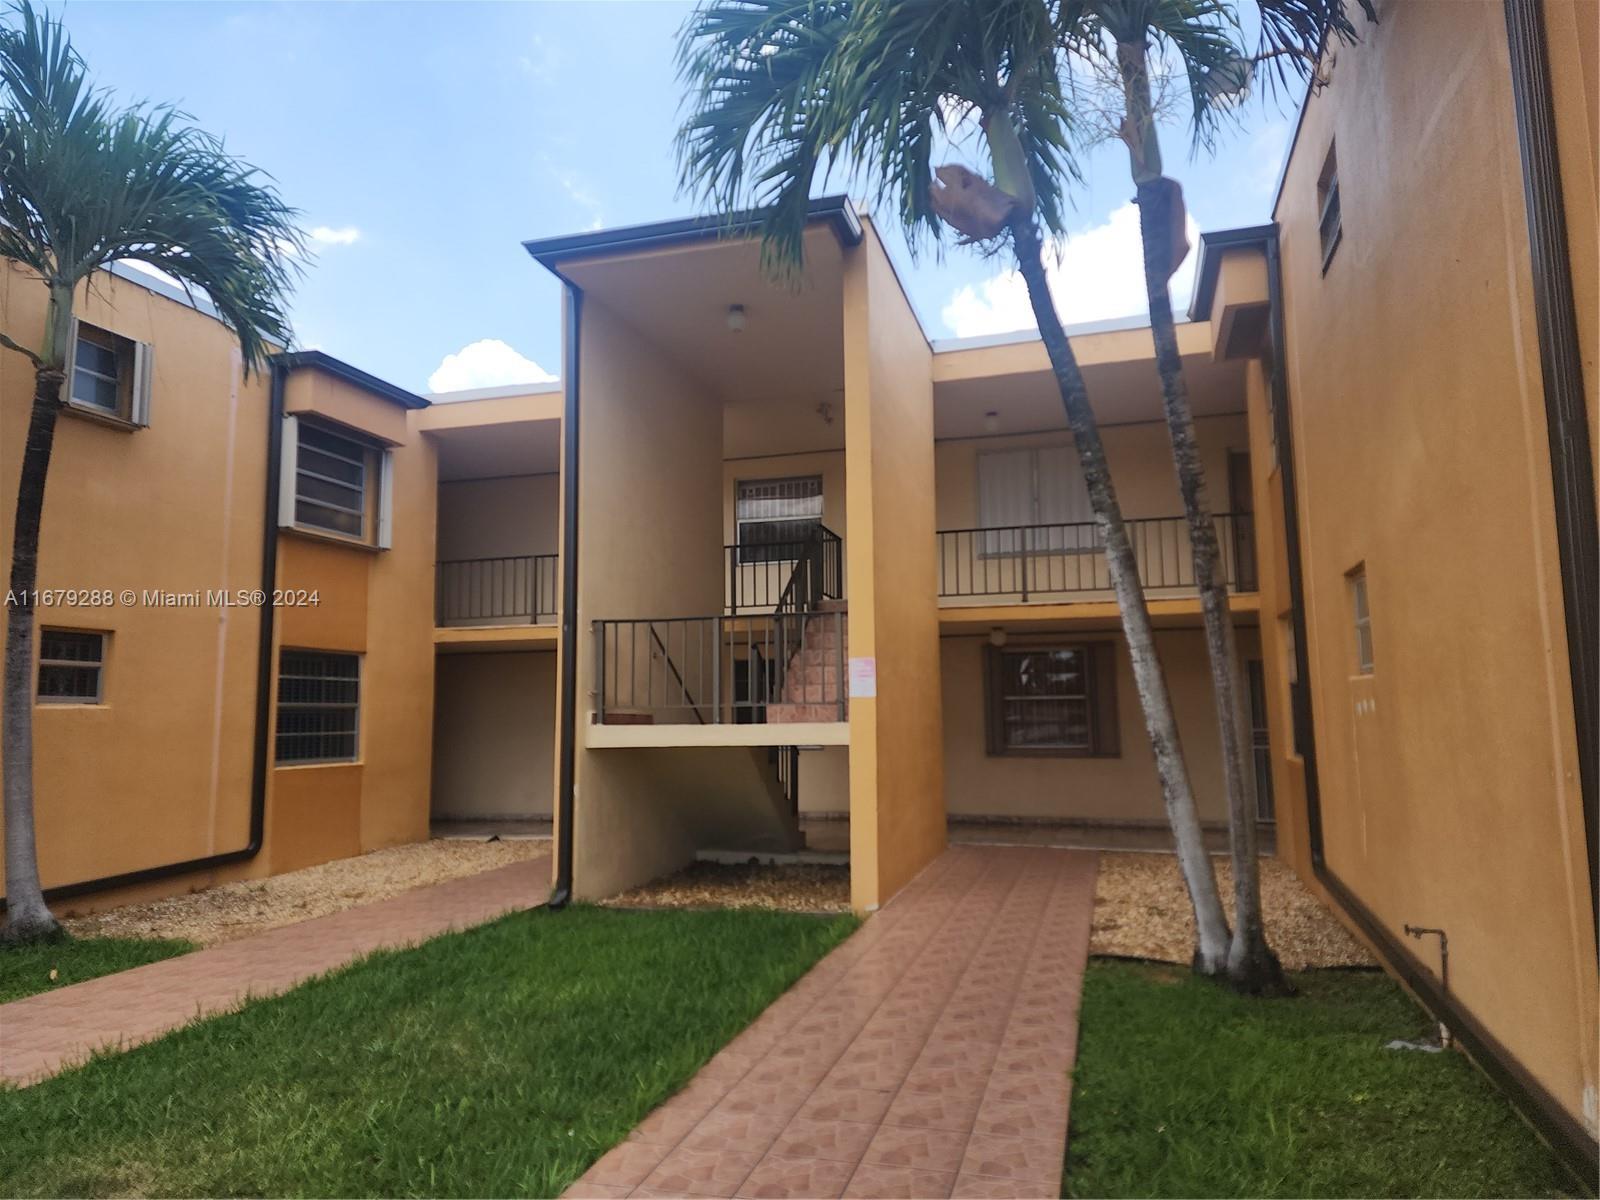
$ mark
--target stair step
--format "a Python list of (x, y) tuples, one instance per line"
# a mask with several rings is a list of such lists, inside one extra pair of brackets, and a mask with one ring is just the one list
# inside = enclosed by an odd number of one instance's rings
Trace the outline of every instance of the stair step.
[(766, 708), (767, 722), (771, 724), (779, 724), (805, 722), (836, 722), (841, 720), (838, 703), (807, 703), (786, 702), (768, 704)]

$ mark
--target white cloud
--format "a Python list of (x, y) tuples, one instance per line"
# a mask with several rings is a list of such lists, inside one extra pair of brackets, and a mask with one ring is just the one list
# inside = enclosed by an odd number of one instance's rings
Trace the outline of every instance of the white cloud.
[[(1055, 241), (1045, 247), (1046, 273), (1058, 313), (1066, 325), (1141, 314), (1148, 312), (1137, 206), (1130, 202), (1113, 211), (1105, 223)], [(944, 322), (954, 336), (965, 337), (1034, 329), (1035, 323), (1025, 284), (1019, 272), (1012, 268), (956, 291), (941, 312)], [(1199, 230), (1191, 215), (1187, 223), (1191, 251), (1169, 284), (1175, 310), (1181, 311), (1192, 290)]]
[(320, 224), (309, 231), (309, 239), (320, 245), (350, 245), (359, 240), (362, 232), (353, 226), (332, 227)]
[(447, 355), (429, 378), (429, 389), (434, 392), (442, 392), (528, 383), (552, 382), (556, 377), (503, 341), (496, 339), (482, 339), (466, 346), (456, 353)]

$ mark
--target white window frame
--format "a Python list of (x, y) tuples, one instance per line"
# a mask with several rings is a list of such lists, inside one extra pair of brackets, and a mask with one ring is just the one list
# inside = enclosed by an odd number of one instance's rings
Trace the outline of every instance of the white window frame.
[[(361, 534), (356, 534), (301, 519), (299, 514), (300, 444), (302, 422), (298, 414), (286, 414), (283, 419), (279, 490), (279, 526), (355, 545), (373, 546), (385, 550), (392, 547), (394, 474), (393, 449), (353, 431), (316, 420), (305, 423), (319, 433), (345, 441), (363, 450), (361, 494)], [(368, 467), (367, 455), (376, 455), (375, 470)], [(329, 506), (326, 501), (308, 498), (310, 504)], [(345, 487), (352, 486), (342, 481), (333, 481)]]
[[(65, 361), (67, 370), (63, 388), (63, 404), (67, 410), (124, 427), (142, 428), (149, 427), (153, 386), (154, 346), (75, 318), (72, 323)], [(118, 374), (111, 377), (78, 365), (77, 356), (81, 330), (85, 327), (114, 344), (110, 348), (118, 360)], [(117, 408), (109, 409), (89, 401), (75, 398), (75, 385), (80, 371), (94, 378), (113, 382), (118, 392)], [(126, 382), (123, 377), (124, 368), (129, 373)], [(98, 342), (98, 337), (90, 337), (90, 341)]]
[[(35, 699), (38, 704), (61, 705), (99, 705), (104, 703), (108, 636), (104, 631), (68, 629), (44, 626), (40, 631), (40, 647), (37, 673), (35, 680)], [(52, 667), (80, 670), (93, 668), (95, 689), (93, 696), (45, 694), (41, 689), (46, 668)], [(46, 637), (61, 634), (92, 638), (98, 640), (99, 656), (94, 660), (50, 658), (45, 656)]]
[[(1103, 538), (1092, 509), (1075, 446), (1070, 444), (1027, 446), (978, 452), (974, 469), (975, 504), (979, 528), (988, 531), (980, 542), (982, 557), (1004, 557), (1038, 553), (1076, 554), (1104, 552)], [(985, 462), (1026, 456), (1029, 519), (1021, 522), (995, 522), (985, 508)], [(1045, 512), (1046, 494), (1041, 482), (1044, 473), (1041, 455), (1064, 455), (1075, 475), (1056, 498), (1081, 511), (1060, 514), (1071, 519), (1057, 519), (1057, 514)], [(1038, 532), (1025, 535), (1020, 530), (1042, 527)], [(1086, 526), (1087, 530), (1068, 528)]]

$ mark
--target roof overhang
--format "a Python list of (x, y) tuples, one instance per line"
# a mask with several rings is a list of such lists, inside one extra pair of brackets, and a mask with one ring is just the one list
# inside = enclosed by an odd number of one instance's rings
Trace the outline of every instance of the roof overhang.
[(1210, 317), (1224, 250), (1263, 248), (1277, 235), (1277, 224), (1270, 223), (1261, 225), (1201, 233), (1196, 268), (1195, 286), (1188, 311), (1190, 321), (1207, 321)]
[[(766, 210), (749, 210), (726, 215), (687, 218), (525, 241), (524, 246), (534, 259), (558, 274), (560, 264), (570, 260), (602, 258), (720, 238), (749, 236), (760, 229)], [(855, 246), (864, 236), (860, 217), (847, 195), (814, 198), (808, 205), (808, 222), (829, 224), (843, 246)]]
[(422, 397), (400, 388), (321, 351), (309, 350), (284, 353), (272, 356), (271, 361), (291, 371), (299, 369), (314, 369), (323, 371), (371, 394), (407, 409), (428, 408), (430, 402)]

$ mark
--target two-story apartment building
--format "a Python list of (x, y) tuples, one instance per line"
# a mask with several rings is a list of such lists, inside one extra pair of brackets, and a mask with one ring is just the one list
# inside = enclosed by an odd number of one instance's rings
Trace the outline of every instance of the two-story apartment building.
[[(422, 399), (320, 353), (289, 353), (246, 380), (220, 323), (162, 285), (120, 270), (83, 299), (73, 382), (46, 504), (40, 587), (106, 590), (119, 599), (41, 612), (37, 784), (42, 870), (53, 895), (92, 904), (274, 872), (427, 836), (430, 819), (555, 817), (557, 898), (602, 896), (681, 866), (699, 850), (793, 850), (803, 813), (847, 819), (854, 906), (872, 912), (941, 850), (949, 817), (1158, 824), (1162, 807), (1099, 546), (1042, 347), (1034, 335), (932, 342), (908, 302), (871, 220), (842, 197), (814, 201), (803, 277), (793, 289), (766, 280), (749, 227), (695, 219), (533, 241), (526, 249), (567, 285), (562, 383)], [(1276, 822), (1278, 850), (1575, 1158), (1593, 1160), (1596, 1129), (1595, 714), (1596, 128), (1596, 9), (1570, 0), (1388, 5), (1305, 105), (1270, 225), (1205, 235), (1192, 310), (1178, 335), (1218, 521), (1257, 747), (1257, 813)], [(1147, 328), (1117, 321), (1073, 333), (1134, 541), (1204, 820), (1224, 820), (1208, 670)], [(0, 496), (14, 484), (32, 378), (19, 356), (0, 354)], [(18, 268), (0, 272), (0, 322), (18, 341), (36, 341), (45, 297)], [(209, 602), (210, 590), (275, 595), (277, 604)]]

